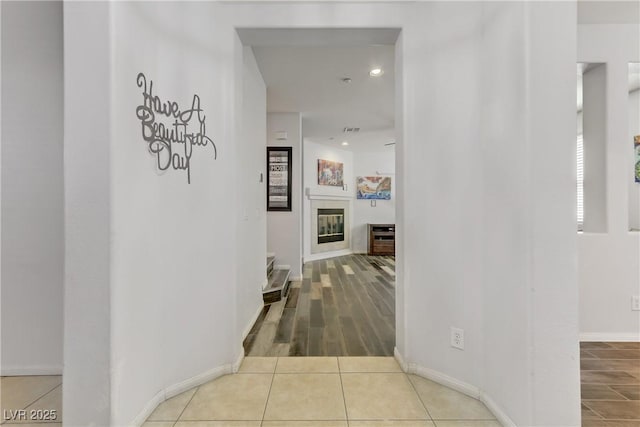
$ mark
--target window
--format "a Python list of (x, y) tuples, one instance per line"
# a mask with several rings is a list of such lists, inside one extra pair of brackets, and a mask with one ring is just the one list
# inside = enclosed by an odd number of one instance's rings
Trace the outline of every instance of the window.
[(578, 135), (577, 140), (577, 209), (577, 215), (578, 231), (583, 231), (584, 213), (584, 168), (583, 145), (583, 135)]

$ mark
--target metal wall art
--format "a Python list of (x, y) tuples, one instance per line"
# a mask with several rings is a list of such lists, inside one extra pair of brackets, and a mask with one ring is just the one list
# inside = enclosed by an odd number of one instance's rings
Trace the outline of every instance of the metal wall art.
[(163, 171), (171, 168), (175, 170), (185, 170), (187, 177), (187, 181), (190, 185), (190, 175), (191, 159), (194, 147), (212, 147), (214, 160), (217, 159), (217, 149), (213, 141), (206, 134), (205, 116), (200, 105), (200, 98), (197, 94), (193, 95), (192, 102), (188, 109), (182, 111), (177, 102), (169, 100), (164, 101), (153, 93), (153, 80), (148, 81), (144, 73), (139, 73), (136, 80), (138, 87), (142, 89), (143, 103), (136, 108), (136, 114), (141, 123), (142, 136), (152, 154), (156, 156), (158, 169)]

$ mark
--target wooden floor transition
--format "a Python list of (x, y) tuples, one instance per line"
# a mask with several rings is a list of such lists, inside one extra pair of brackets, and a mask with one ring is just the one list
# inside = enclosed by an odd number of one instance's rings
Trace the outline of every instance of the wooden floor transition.
[(582, 427), (640, 427), (640, 342), (582, 342), (580, 346), (581, 370)]
[(349, 255), (325, 260), (309, 262), (304, 265), (303, 282), (293, 282), (287, 298), (265, 307), (243, 344), (247, 356), (393, 356), (395, 344), (395, 258), (390, 256)]

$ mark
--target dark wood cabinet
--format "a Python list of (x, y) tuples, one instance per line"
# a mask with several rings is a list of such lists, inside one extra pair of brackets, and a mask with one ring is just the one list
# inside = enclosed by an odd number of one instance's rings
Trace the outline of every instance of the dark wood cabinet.
[(395, 255), (395, 224), (368, 224), (368, 255)]

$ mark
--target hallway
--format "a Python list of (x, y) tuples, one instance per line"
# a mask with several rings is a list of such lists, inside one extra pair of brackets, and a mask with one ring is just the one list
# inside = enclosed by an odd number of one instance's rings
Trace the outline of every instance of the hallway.
[[(325, 427), (363, 427), (367, 426), (430, 427), (499, 427), (500, 425), (481, 402), (428, 380), (403, 373), (393, 358), (365, 357), (353, 358), (320, 357), (314, 358), (247, 358), (244, 361), (238, 374), (225, 376), (183, 393), (161, 404), (142, 427), (232, 426), (243, 427), (284, 427), (288, 426)], [(201, 424), (192, 421), (209, 421)]]
[(265, 307), (245, 341), (245, 353), (250, 356), (393, 356), (395, 342), (395, 257), (351, 255), (305, 263), (302, 282), (294, 282), (286, 299)]

